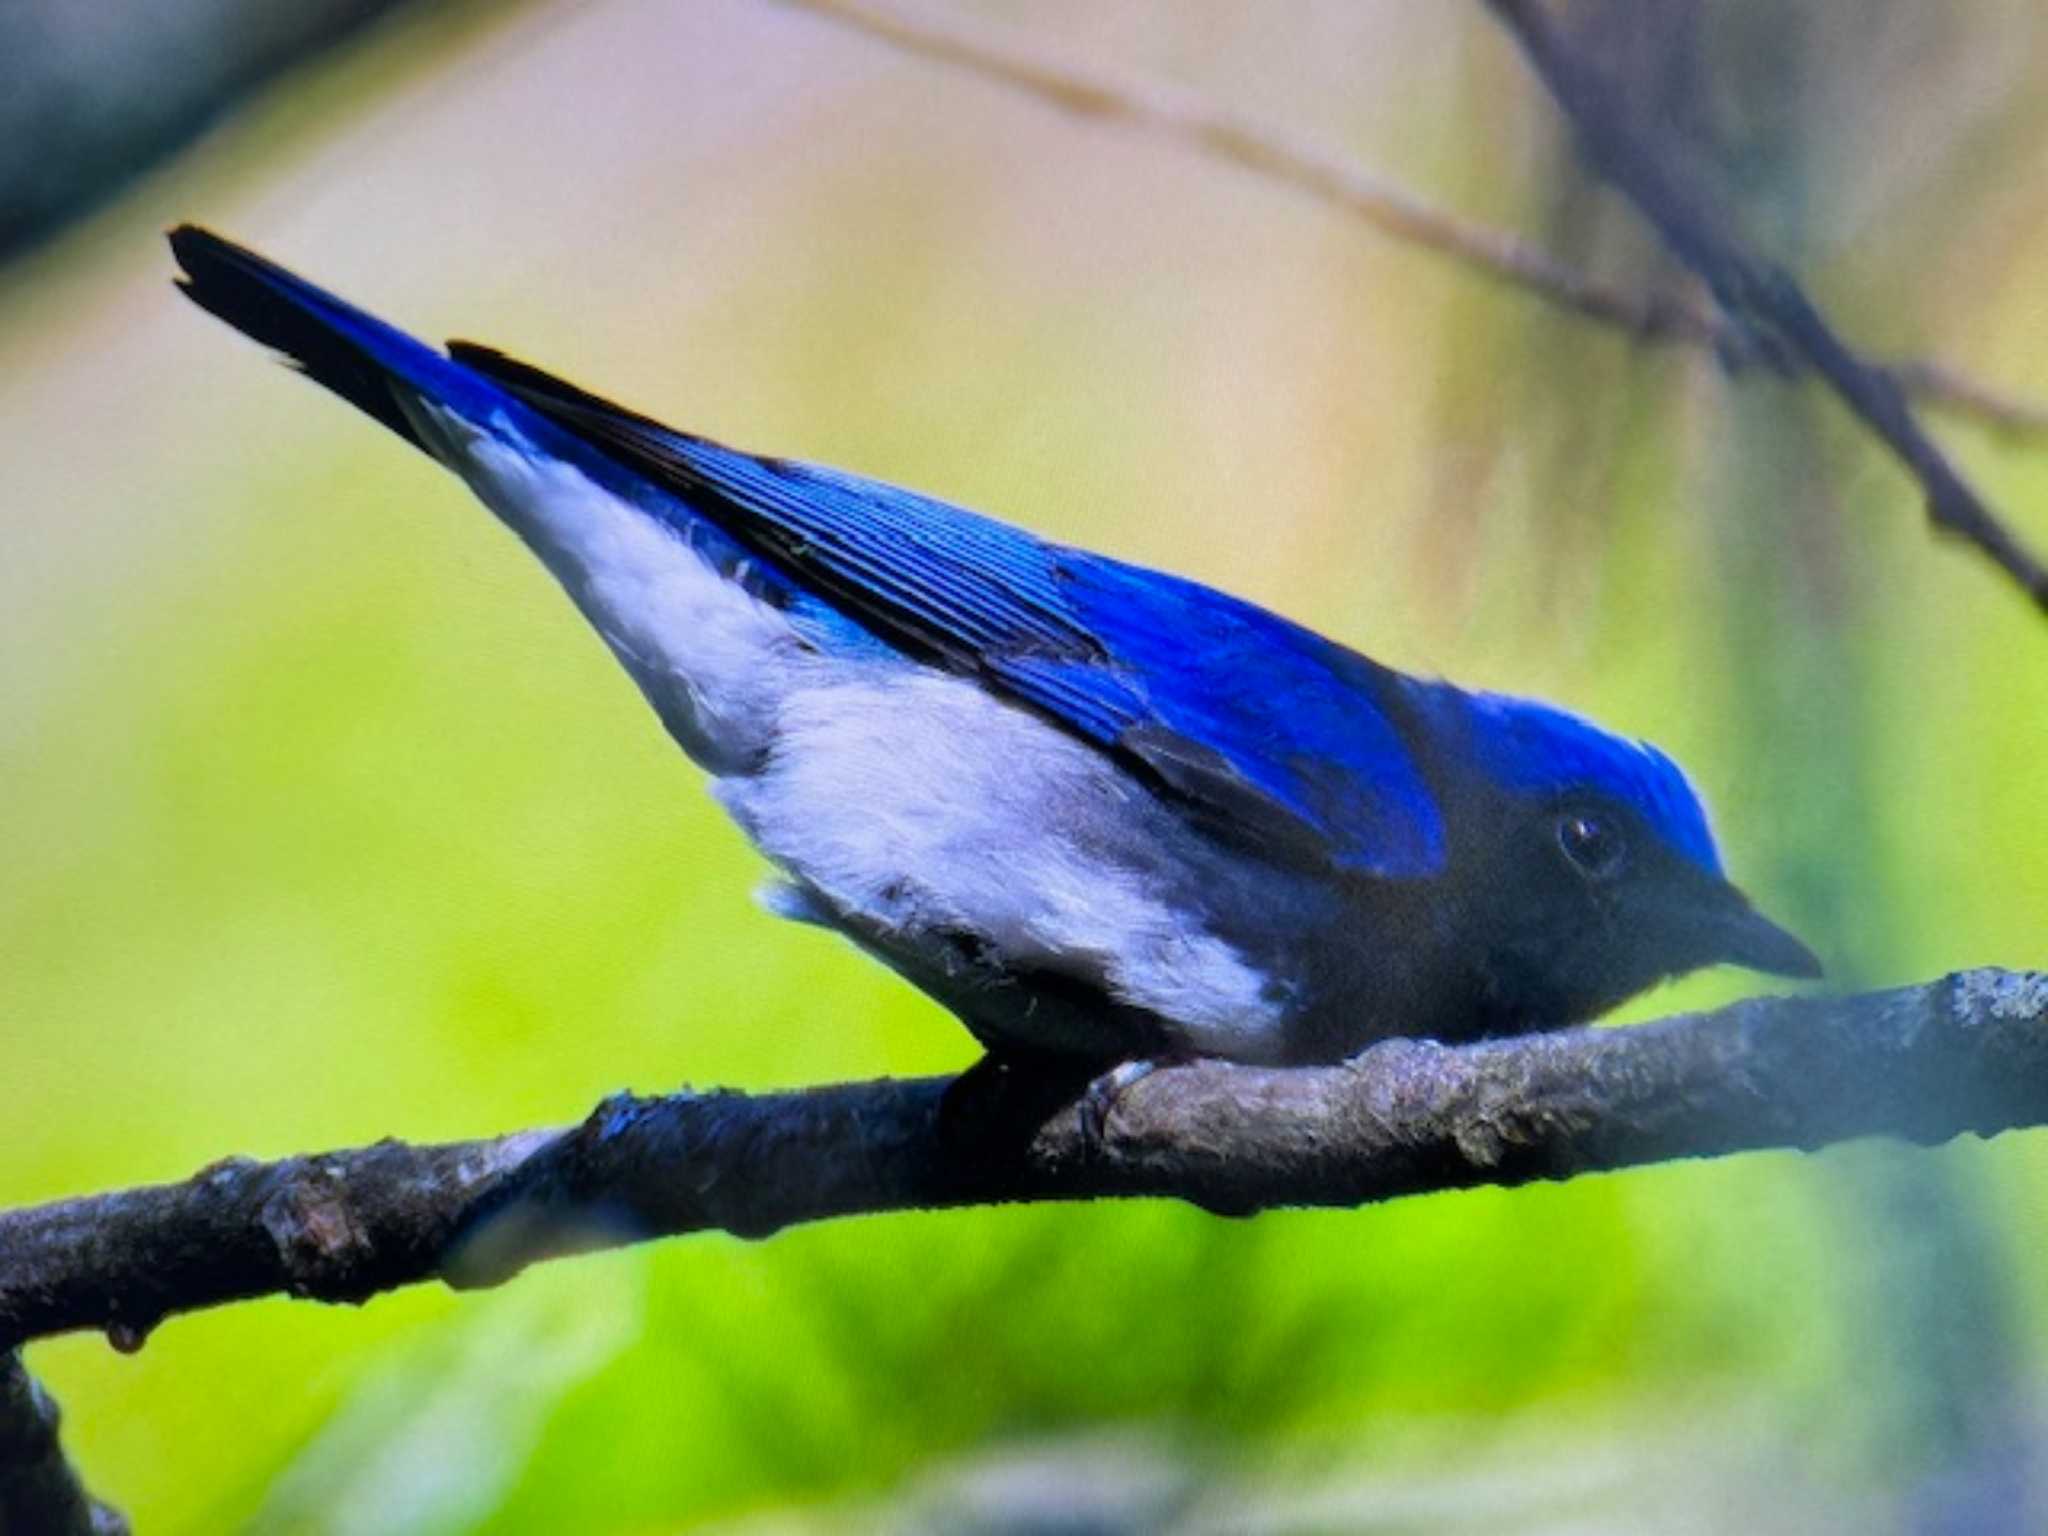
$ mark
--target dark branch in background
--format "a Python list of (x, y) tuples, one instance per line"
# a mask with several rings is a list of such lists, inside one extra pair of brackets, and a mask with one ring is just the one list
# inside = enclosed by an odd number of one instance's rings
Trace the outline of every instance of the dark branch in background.
[[(1234, 114), (1175, 86), (1109, 71), (961, 15), (903, 6), (888, 0), (783, 0), (904, 50), (1002, 83), (1067, 112), (1143, 130), (1309, 194), (1342, 209), (1396, 240), (1433, 251), (1477, 275), (1522, 289), (1583, 318), (1617, 328), (1640, 341), (1710, 349), (1731, 367), (1766, 359), (1789, 373), (1803, 370), (1803, 356), (1756, 357), (1748, 327), (1681, 296), (1640, 295), (1610, 285), (1512, 234), (1446, 211), (1329, 149), (1303, 141), (1278, 126)], [(1905, 359), (1886, 370), (1900, 389), (1920, 401), (2014, 435), (2048, 434), (2048, 403), (2010, 397), (1939, 363)]]
[(5, 260), (113, 194), (135, 176), (195, 138), (228, 107), (294, 63), (342, 40), (404, 3), (394, 0), (184, 0), (174, 5), (111, 6), (67, 0), (8, 0), (0, 9), (0, 260)]
[(1459, 1047), (1389, 1040), (1341, 1067), (1268, 1070), (1205, 1062), (1162, 1069), (1125, 1090), (1095, 1133), (1071, 1105), (1001, 1133), (984, 1116), (939, 1114), (948, 1080), (883, 1081), (753, 1097), (723, 1092), (609, 1100), (578, 1128), (447, 1146), (380, 1145), (270, 1164), (225, 1161), (180, 1184), (95, 1196), (0, 1215), (0, 1347), (69, 1330), (98, 1329), (134, 1348), (164, 1316), (272, 1292), (349, 1302), (434, 1277), (462, 1286), (496, 1284), (541, 1258), (705, 1229), (761, 1238), (791, 1224), (863, 1213), (1021, 1201), (1143, 1196), (1179, 1198), (1227, 1215), (1280, 1206), (1355, 1206), (1415, 1193), (1530, 1181), (1763, 1147), (1809, 1147), (1882, 1134), (1927, 1143), (2048, 1122), (2048, 974), (1979, 971), (1896, 991), (1838, 998), (1768, 999), (1620, 1030), (1576, 1030)]
[(1637, 203), (1671, 247), (1710, 287), (1723, 312), (1705, 312), (1681, 298), (1640, 297), (1614, 288), (1507, 233), (1450, 214), (1336, 155), (1166, 85), (1119, 76), (1002, 35), (983, 25), (874, 0), (785, 0), (918, 54), (995, 79), (1066, 110), (1151, 131), (1324, 199), (1399, 240), (1424, 247), (1484, 276), (1522, 288), (1580, 316), (1619, 328), (1640, 340), (1710, 348), (1730, 370), (1759, 362), (1786, 376), (1817, 373), (1921, 482), (1932, 524), (1977, 546), (2048, 613), (2048, 570), (1989, 509), (1912, 417), (1908, 397), (2013, 433), (2048, 431), (2048, 405), (2005, 397), (1939, 363), (1911, 359), (1884, 367), (1864, 361), (1840, 339), (1788, 273), (1752, 253), (1675, 169), (1678, 160), (1660, 133), (1590, 66), (1574, 56), (1536, 0), (1485, 0), (1516, 36), (1576, 128), (1589, 162)]
[(2048, 570), (1997, 518), (1913, 417), (1899, 376), (1865, 362), (1841, 339), (1788, 271), (1757, 253), (1737, 231), (1736, 222), (1691, 174), (1676, 144), (1647, 113), (1637, 109), (1624, 85), (1573, 45), (1542, 0), (1484, 0), (1516, 41), (1571, 123), (1587, 163), (1628, 198), (1656, 229), (1670, 250), (1707, 284), (1727, 318), (1739, 328), (1744, 349), (1756, 349), (1780, 368), (1799, 362), (1818, 374), (1919, 480), (1934, 527), (1974, 544), (2016, 581), (2042, 611), (2048, 613)]
[(57, 1404), (25, 1370), (18, 1352), (0, 1353), (0, 1536), (124, 1536), (129, 1527), (118, 1512), (92, 1499), (64, 1457), (59, 1437), (60, 1415)]

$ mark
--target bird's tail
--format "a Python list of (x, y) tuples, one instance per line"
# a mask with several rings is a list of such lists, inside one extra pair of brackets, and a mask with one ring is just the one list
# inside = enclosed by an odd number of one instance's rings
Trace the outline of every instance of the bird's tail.
[(250, 251), (197, 226), (183, 225), (169, 232), (169, 243), (184, 273), (178, 285), (189, 299), (242, 332), (288, 357), (298, 369), (414, 444), (432, 453), (402, 401), (402, 392), (411, 392), (481, 424), (495, 413), (521, 410), (499, 386), (433, 348)]

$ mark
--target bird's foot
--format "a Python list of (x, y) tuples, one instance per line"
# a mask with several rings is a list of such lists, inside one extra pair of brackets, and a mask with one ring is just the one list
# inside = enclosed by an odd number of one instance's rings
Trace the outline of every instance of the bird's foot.
[(1092, 1160), (1106, 1154), (1108, 1121), (1119, 1100), (1133, 1086), (1162, 1068), (1178, 1064), (1187, 1058), (1166, 1055), (1126, 1061), (1092, 1079), (1075, 1103), (1078, 1130), (1085, 1155)]
[(1049, 1118), (1074, 1101), (1098, 1066), (1076, 1058), (1029, 1052), (991, 1052), (958, 1076), (944, 1091), (937, 1109), (939, 1138), (952, 1150), (972, 1154), (1022, 1150)]
[(1156, 1071), (1192, 1058), (1171, 1054), (1128, 1060), (1104, 1070), (1101, 1062), (1074, 1057), (1006, 1052), (989, 1054), (960, 1075), (943, 1093), (937, 1109), (939, 1136), (955, 1152), (998, 1155), (1022, 1151), (1060, 1112), (1072, 1110), (1084, 1157), (1093, 1161), (1106, 1153), (1109, 1118), (1126, 1091)]

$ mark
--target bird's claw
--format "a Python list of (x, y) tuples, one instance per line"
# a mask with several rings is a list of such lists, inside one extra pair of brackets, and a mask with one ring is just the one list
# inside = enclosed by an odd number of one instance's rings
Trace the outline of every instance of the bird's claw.
[(1160, 1059), (1146, 1058), (1126, 1061), (1092, 1079), (1075, 1104), (1077, 1127), (1084, 1153), (1091, 1160), (1105, 1154), (1107, 1143), (1108, 1119), (1122, 1095), (1130, 1088), (1169, 1062)]

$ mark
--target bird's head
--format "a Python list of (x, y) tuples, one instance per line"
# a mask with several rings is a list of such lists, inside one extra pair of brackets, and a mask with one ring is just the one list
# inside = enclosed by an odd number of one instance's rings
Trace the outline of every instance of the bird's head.
[(1499, 936), (1486, 960), (1487, 991), (1499, 1009), (1535, 1015), (1518, 1023), (1573, 1022), (1593, 1017), (1662, 979), (1721, 962), (1793, 977), (1818, 977), (1822, 966), (1806, 945), (1762, 915), (1726, 877), (1700, 799), (1675, 763), (1656, 748), (1618, 737), (1564, 711), (1529, 701), (1482, 694), (1460, 694), (1451, 712), (1456, 758), (1469, 767), (1476, 837), (1452, 850), (1451, 863), (1478, 931)]

